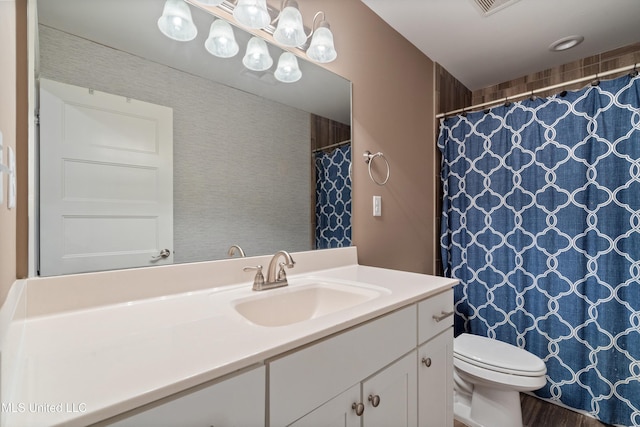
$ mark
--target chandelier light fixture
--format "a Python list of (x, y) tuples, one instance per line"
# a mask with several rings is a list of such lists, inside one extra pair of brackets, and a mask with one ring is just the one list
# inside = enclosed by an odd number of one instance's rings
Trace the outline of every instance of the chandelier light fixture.
[[(329, 63), (336, 59), (337, 55), (331, 30), (324, 13), (320, 11), (315, 14), (310, 32), (306, 34), (302, 16), (296, 0), (282, 0), (281, 11), (275, 11), (267, 6), (266, 0), (191, 0), (206, 6), (217, 6), (230, 13), (239, 25), (254, 30), (261, 30), (272, 36), (276, 43), (285, 47), (287, 51), (281, 54), (274, 75), (280, 82), (291, 83), (299, 80), (302, 74), (296, 56), (289, 49), (300, 49), (311, 61), (319, 63)], [(197, 29), (192, 19), (188, 3), (184, 0), (166, 0), (162, 15), (158, 21), (158, 26), (163, 34), (172, 39), (180, 41), (191, 41), (197, 36)], [(205, 48), (212, 55), (222, 58), (230, 58), (236, 55), (240, 49), (236, 41), (233, 27), (223, 19), (215, 18), (210, 28), (208, 37), (205, 42)], [(273, 64), (266, 42), (262, 39), (254, 36), (249, 41), (242, 61), (245, 67), (254, 71), (267, 71)]]

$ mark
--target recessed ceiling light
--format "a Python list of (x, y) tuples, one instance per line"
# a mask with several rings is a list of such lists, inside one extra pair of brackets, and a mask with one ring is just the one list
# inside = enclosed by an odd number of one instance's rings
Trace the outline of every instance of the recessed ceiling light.
[(567, 50), (576, 46), (584, 41), (584, 36), (573, 35), (573, 36), (564, 37), (554, 42), (549, 46), (549, 50), (557, 52)]

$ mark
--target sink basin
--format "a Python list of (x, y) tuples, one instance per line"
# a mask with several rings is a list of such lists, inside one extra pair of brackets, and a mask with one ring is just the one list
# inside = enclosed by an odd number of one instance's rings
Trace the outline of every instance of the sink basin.
[(319, 281), (315, 281), (308, 284), (265, 291), (261, 294), (237, 300), (233, 304), (236, 311), (247, 320), (257, 325), (271, 327), (288, 325), (319, 317), (355, 306), (371, 300), (381, 295), (386, 290), (373, 287)]

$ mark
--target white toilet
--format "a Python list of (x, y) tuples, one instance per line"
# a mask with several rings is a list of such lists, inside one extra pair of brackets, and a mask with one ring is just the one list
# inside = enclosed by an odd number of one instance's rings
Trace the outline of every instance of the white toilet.
[(519, 392), (537, 390), (546, 384), (546, 366), (540, 358), (524, 350), (507, 343), (480, 336), (469, 334), (462, 334), (454, 339), (454, 414), (456, 419), (471, 427), (522, 427), (522, 418)]

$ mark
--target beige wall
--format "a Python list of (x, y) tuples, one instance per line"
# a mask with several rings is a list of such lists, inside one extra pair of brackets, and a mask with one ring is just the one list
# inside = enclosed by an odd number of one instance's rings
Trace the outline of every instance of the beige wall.
[[(353, 225), (353, 243), (358, 246), (360, 264), (427, 273), (433, 272), (435, 263), (434, 250), (435, 246), (434, 193), (435, 184), (434, 161), (434, 95), (433, 62), (386, 24), (358, 0), (307, 0), (298, 2), (305, 17), (312, 17), (316, 10), (324, 10), (334, 33), (338, 59), (326, 67), (353, 82)], [(367, 150), (374, 152), (382, 151), (390, 163), (391, 175), (387, 185), (380, 187), (370, 180), (362, 155)], [(372, 217), (372, 195), (382, 195), (382, 217)]]
[[(435, 185), (434, 160), (433, 63), (381, 20), (359, 0), (306, 0), (299, 3), (307, 26), (311, 27), (311, 19), (317, 10), (324, 10), (333, 30), (339, 58), (326, 67), (353, 82), (353, 151), (354, 155), (353, 240), (359, 251), (359, 262), (363, 264), (427, 273), (434, 271), (434, 193)], [(4, 300), (11, 284), (25, 270), (27, 236), (23, 230), (27, 220), (26, 208), (17, 213), (0, 207), (0, 302)], [(7, 141), (13, 141), (16, 130), (15, 44), (4, 41), (15, 39), (14, 0), (0, 0), (3, 42), (0, 48), (3, 66), (0, 73), (3, 97), (0, 101), (0, 125)], [(369, 180), (366, 166), (361, 156), (366, 149), (372, 152), (382, 151), (390, 162), (391, 176), (387, 185), (382, 188)], [(374, 218), (372, 213), (372, 195), (382, 195), (382, 217)], [(18, 185), (22, 201), (27, 197), (27, 175), (20, 175)], [(19, 105), (19, 129), (25, 129), (26, 110)], [(26, 8), (20, 7), (19, 19), (25, 20)], [(22, 156), (19, 166), (26, 171), (26, 159)], [(19, 55), (26, 57), (25, 47), (20, 47)], [(20, 100), (26, 102), (26, 94), (21, 93)]]

